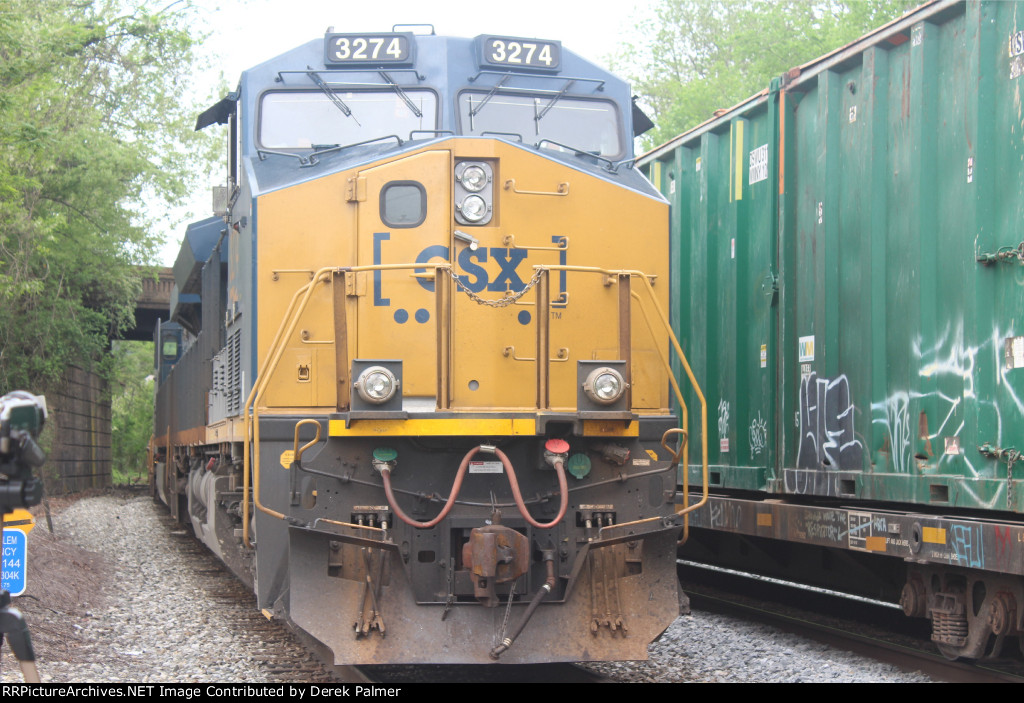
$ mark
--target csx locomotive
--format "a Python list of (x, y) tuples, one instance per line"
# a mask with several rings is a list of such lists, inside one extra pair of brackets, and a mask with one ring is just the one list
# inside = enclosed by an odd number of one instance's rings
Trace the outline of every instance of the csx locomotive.
[(255, 591), (264, 613), (285, 619), (331, 649), (337, 663), (513, 663), (647, 658), (647, 646), (680, 612), (674, 549), (681, 530), (673, 499), (690, 423), (704, 414), (670, 407), (670, 386), (681, 401), (669, 353), (682, 354), (668, 326), (669, 281), (668, 204), (633, 166), (632, 138), (642, 121), (625, 83), (551, 41), (487, 35), (468, 40), (414, 32), (330, 33), (243, 73), (239, 87), (199, 117), (197, 128), (227, 125), (227, 186), (214, 189), (215, 217), (190, 226), (176, 264), (170, 321), (157, 330), (158, 391), (152, 467), (154, 491)]

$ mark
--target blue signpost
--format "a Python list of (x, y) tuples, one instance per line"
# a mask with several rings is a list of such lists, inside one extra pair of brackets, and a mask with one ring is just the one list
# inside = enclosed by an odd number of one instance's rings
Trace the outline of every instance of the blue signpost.
[(11, 596), (21, 595), (26, 589), (27, 553), (27, 535), (21, 530), (8, 528), (3, 531), (2, 558), (2, 588), (8, 590)]

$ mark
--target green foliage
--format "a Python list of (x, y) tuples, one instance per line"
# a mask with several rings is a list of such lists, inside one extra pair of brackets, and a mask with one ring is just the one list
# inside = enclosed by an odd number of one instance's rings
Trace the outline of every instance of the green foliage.
[(151, 222), (187, 192), (188, 174), (202, 172), (195, 164), (204, 154), (190, 128), (197, 110), (180, 96), (193, 71), (194, 49), (200, 39), (193, 34), (194, 13), (188, 3), (174, 2), (156, 11), (140, 0), (4, 0), (0, 7), (0, 389), (52, 387), (72, 359), (84, 364), (104, 356), (110, 339), (133, 322), (133, 305), (142, 285), (135, 265), (152, 262), (158, 245)]
[(657, 127), (645, 137), (649, 146), (661, 143), (710, 118), (717, 109), (728, 108), (767, 87), (770, 79), (841, 46), (896, 17), (918, 4), (912, 0), (659, 0), (654, 17), (636, 27), (642, 42), (627, 45), (616, 63), (633, 78), (634, 89), (649, 108)]
[(113, 365), (109, 387), (112, 399), (112, 464), (113, 482), (118, 485), (144, 482), (147, 477), (146, 449), (153, 430), (154, 402), (153, 361), (154, 349), (153, 342), (116, 342), (112, 352)]

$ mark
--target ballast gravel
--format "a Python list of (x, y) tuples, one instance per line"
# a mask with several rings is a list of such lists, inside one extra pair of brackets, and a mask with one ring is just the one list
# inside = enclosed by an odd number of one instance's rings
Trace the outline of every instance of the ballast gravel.
[[(50, 536), (42, 519), (30, 536), (28, 588), (13, 604), (25, 613), (37, 647), (38, 667), (43, 683), (157, 682), (281, 682), (280, 673), (252, 652), (252, 640), (239, 630), (249, 627), (211, 591), (209, 574), (196, 573), (194, 545), (169, 532), (167, 519), (147, 495), (109, 494), (79, 499), (53, 517), (54, 534)], [(758, 624), (723, 615), (695, 611), (679, 618), (650, 649), (650, 661), (588, 665), (593, 669), (622, 682), (928, 682), (932, 679)], [(8, 648), (4, 646), (0, 681), (21, 682), (21, 674)], [(30, 568), (36, 555), (43, 566)]]
[(762, 624), (749, 622), (726, 615), (696, 611), (689, 615), (679, 617), (649, 649), (650, 658), (647, 662), (603, 663), (588, 664), (589, 668), (624, 682), (649, 683), (719, 682), (752, 683), (847, 683), (864, 682), (921, 683), (933, 682), (932, 678), (920, 672), (905, 672), (897, 667), (867, 658)]

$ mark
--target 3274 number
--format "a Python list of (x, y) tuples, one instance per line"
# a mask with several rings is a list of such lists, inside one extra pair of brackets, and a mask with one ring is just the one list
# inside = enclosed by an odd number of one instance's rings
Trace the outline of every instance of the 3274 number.
[(534, 43), (509, 42), (507, 46), (503, 41), (497, 40), (492, 43), (492, 60), (496, 63), (503, 63), (533, 65), (535, 62), (534, 57), (536, 53), (536, 63), (540, 63), (550, 67), (553, 60), (550, 45), (542, 45), (537, 53), (538, 45)]
[(485, 50), (485, 58), (488, 63), (506, 66), (520, 66), (528, 68), (558, 69), (560, 62), (559, 45), (553, 42), (533, 41), (505, 38), (489, 38)]
[[(340, 60), (354, 59), (359, 60), (375, 60), (381, 57), (381, 51), (386, 41), (382, 38), (366, 38), (360, 37), (350, 41), (346, 38), (339, 38), (335, 48), (335, 57)], [(399, 40), (393, 37), (384, 53), (388, 57), (396, 60), (402, 58), (402, 53)]]
[(407, 37), (392, 35), (334, 35), (328, 37), (327, 52), (328, 63), (335, 63), (384, 62), (389, 63), (406, 61), (409, 57), (409, 45)]

